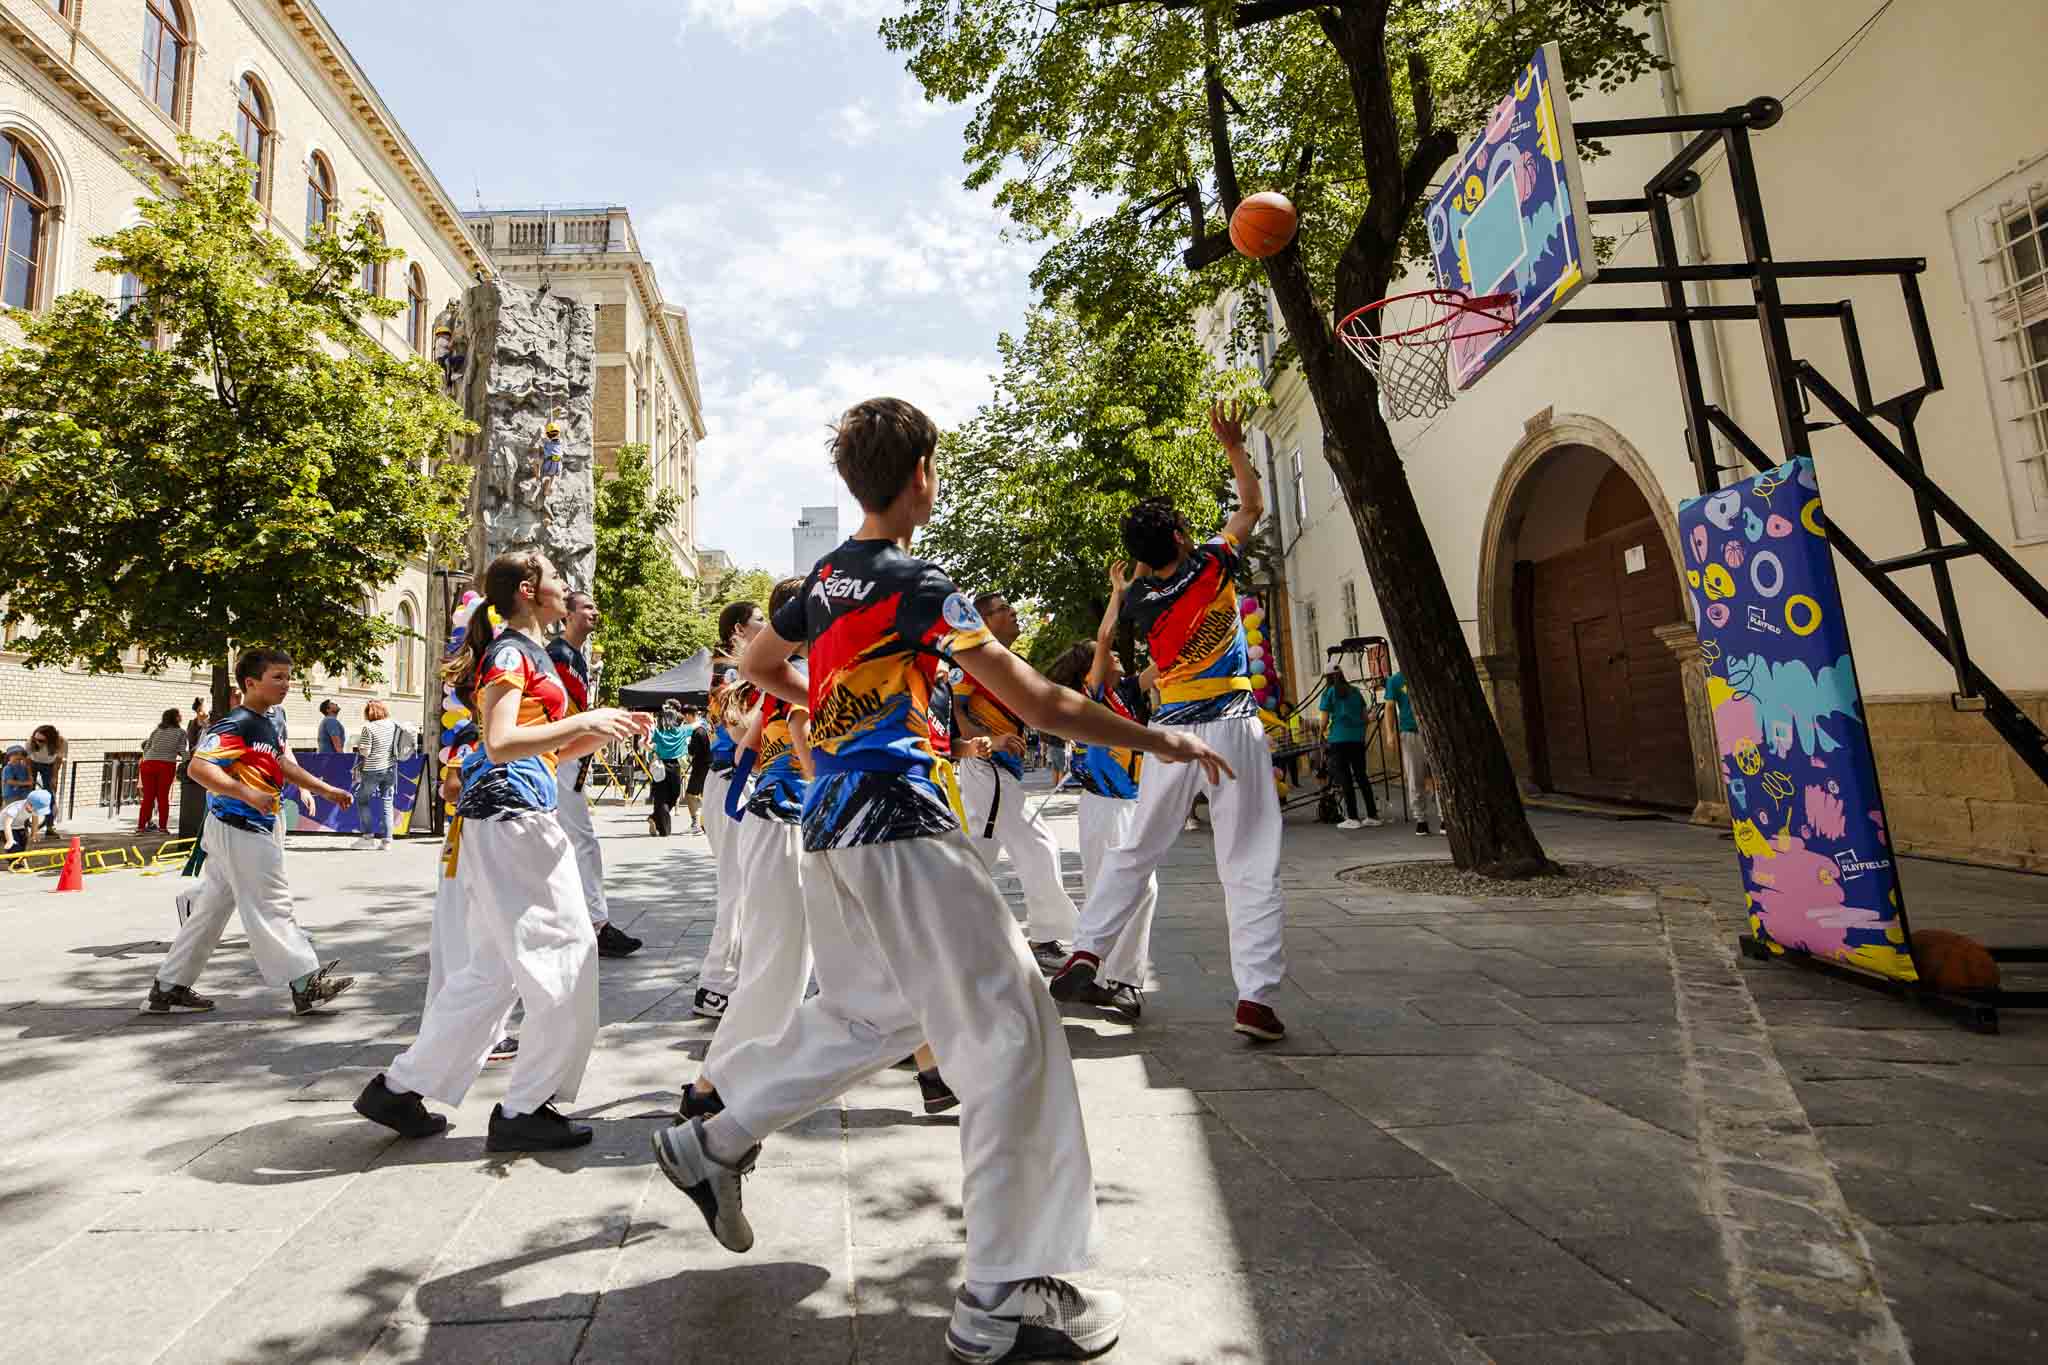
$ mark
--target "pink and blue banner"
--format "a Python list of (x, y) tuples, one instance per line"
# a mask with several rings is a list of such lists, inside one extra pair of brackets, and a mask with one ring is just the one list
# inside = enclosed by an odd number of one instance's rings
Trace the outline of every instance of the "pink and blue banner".
[[(352, 834), (360, 832), (357, 809), (346, 809), (305, 792), (295, 785), (286, 785), (281, 812), (288, 832), (317, 832)], [(426, 757), (421, 753), (399, 763), (391, 831), (396, 836), (408, 833)], [(296, 761), (312, 775), (335, 786), (355, 792), (355, 755), (303, 752), (295, 753)]]

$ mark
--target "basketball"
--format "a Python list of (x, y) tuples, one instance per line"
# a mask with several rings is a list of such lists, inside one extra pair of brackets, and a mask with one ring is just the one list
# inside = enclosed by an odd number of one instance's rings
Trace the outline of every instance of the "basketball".
[(1984, 945), (1960, 933), (1937, 929), (1911, 932), (1911, 948), (1917, 971), (1927, 984), (1944, 991), (1973, 991), (1994, 989), (1999, 985), (2000, 975), (1998, 965)]
[(1269, 191), (1255, 194), (1242, 200), (1230, 218), (1229, 233), (1232, 244), (1241, 254), (1254, 259), (1267, 258), (1283, 250), (1295, 235), (1298, 220), (1296, 210), (1284, 195)]

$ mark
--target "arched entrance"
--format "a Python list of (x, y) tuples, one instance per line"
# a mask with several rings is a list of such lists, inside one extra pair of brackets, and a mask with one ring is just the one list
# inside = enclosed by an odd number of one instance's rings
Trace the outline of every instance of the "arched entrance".
[(1570, 417), (1535, 423), (1511, 456), (1493, 498), (1482, 546), (1480, 624), (1484, 651), (1517, 679), (1519, 698), (1499, 697), (1502, 706), (1519, 705), (1521, 742), (1510, 747), (1525, 780), (1537, 790), (1660, 807), (1692, 809), (1698, 798), (1683, 672), (1676, 648), (1690, 639), (1677, 568), (1675, 518), (1646, 464), (1619, 434), (1590, 418)]

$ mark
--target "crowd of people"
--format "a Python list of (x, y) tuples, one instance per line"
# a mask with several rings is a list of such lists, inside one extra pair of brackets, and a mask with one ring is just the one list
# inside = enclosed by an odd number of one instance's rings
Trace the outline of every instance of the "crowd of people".
[[(898, 1064), (916, 1069), (925, 1111), (960, 1110), (967, 1254), (945, 1341), (961, 1361), (1097, 1352), (1115, 1341), (1124, 1316), (1120, 1297), (1058, 1278), (1088, 1263), (1098, 1232), (1087, 1132), (1059, 1011), (1067, 1005), (1141, 1019), (1160, 864), (1200, 799), (1208, 803), (1238, 998), (1233, 1029), (1261, 1042), (1286, 1036), (1273, 1004), (1286, 971), (1279, 801), (1233, 580), (1264, 501), (1234, 406), (1210, 414), (1238, 494), (1221, 532), (1199, 543), (1171, 500), (1149, 497), (1126, 510), (1101, 625), (1042, 675), (1010, 652), (1019, 622), (1000, 593), (967, 594), (908, 547), (937, 497), (936, 426), (907, 402), (876, 398), (848, 410), (833, 429), (832, 461), (865, 515), (855, 535), (762, 603), (731, 603), (718, 619), (718, 665), (702, 713), (672, 701), (656, 716), (594, 705), (584, 647), (600, 615), (537, 551), (503, 555), (488, 566), (445, 673), (467, 716), (438, 793), (453, 811), (435, 878), (425, 1011), (416, 1038), (356, 1099), (359, 1114), (409, 1139), (436, 1135), (489, 1061), (513, 1062), (485, 1139), (490, 1151), (549, 1151), (588, 1143), (593, 1130), (569, 1117), (597, 1030), (597, 960), (642, 946), (609, 923), (601, 855), (584, 790), (590, 757), (617, 743), (646, 744), (654, 783), (650, 835), (670, 836), (678, 803), (708, 841), (716, 872), (713, 932), (697, 972), (693, 1011), (719, 1025), (653, 1155), (723, 1247), (742, 1253), (754, 1244), (741, 1193), (765, 1141), (866, 1077)], [(288, 656), (256, 648), (236, 662), (239, 702), (192, 746), (189, 770), (209, 794), (199, 883), (177, 895), (180, 930), (150, 990), (149, 1011), (213, 1009), (194, 985), (231, 912), (239, 910), (261, 973), (305, 1013), (351, 986), (296, 923), (275, 822), (287, 782), (341, 806), (385, 803), (400, 738), (374, 713), (353, 746), (362, 761), (354, 791), (325, 784), (294, 761), (272, 717), (292, 682)], [(1078, 787), (1084, 900), (1066, 893), (1055, 839), (1021, 785), (1031, 738), (1041, 734)], [(1325, 699), (1333, 767), (1357, 787), (1360, 698), (1346, 684)], [(1022, 933), (992, 875), (1006, 854), (1025, 893)], [(1114, 645), (1127, 625), (1150, 658), (1144, 684), (1127, 673)], [(159, 729), (165, 753), (190, 738), (171, 711)], [(334, 753), (347, 736), (325, 706), (321, 749)], [(525, 1016), (516, 1040), (506, 1030), (515, 1004)], [(388, 814), (363, 836), (388, 838)]]

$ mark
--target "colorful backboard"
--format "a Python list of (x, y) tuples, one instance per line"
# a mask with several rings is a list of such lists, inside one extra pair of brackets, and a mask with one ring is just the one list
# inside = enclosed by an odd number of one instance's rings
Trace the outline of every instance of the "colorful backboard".
[(1484, 129), (1453, 163), (1428, 206), (1427, 225), (1439, 284), (1477, 296), (1508, 292), (1516, 296), (1515, 324), (1506, 331), (1453, 337), (1448, 356), (1453, 387), (1467, 389), (1597, 274), (1578, 155), (1557, 44), (1549, 42), (1536, 52), (1491, 114)]

